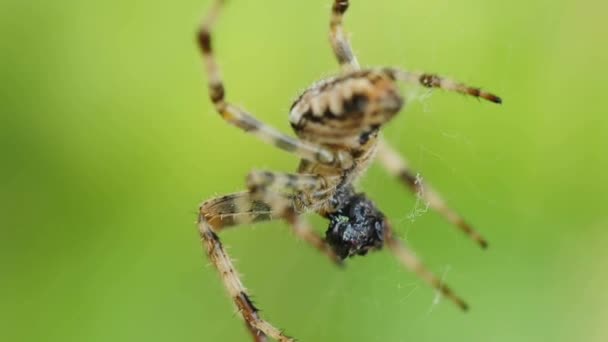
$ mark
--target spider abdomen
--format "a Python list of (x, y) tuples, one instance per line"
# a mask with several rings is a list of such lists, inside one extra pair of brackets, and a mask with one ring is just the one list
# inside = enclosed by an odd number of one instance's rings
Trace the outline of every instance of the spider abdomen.
[(370, 127), (377, 127), (388, 121), (401, 109), (403, 102), (393, 77), (389, 71), (382, 69), (371, 69), (348, 73), (339, 77), (330, 78), (317, 83), (305, 91), (293, 104), (290, 113), (290, 122), (296, 133), (300, 138), (323, 143), (332, 144), (345, 139), (359, 137), (362, 132), (369, 131)]

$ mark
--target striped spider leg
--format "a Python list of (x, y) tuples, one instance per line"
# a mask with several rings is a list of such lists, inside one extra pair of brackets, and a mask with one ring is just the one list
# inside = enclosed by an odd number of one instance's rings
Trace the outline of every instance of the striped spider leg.
[[(342, 260), (338, 258), (327, 242), (314, 231), (303, 217), (299, 216), (299, 211), (302, 206), (313, 204), (305, 197), (297, 192), (307, 188), (312, 193), (321, 192), (327, 183), (320, 177), (305, 175), (287, 174), (258, 171), (252, 171), (247, 178), (248, 191), (221, 196), (207, 201), (200, 205), (198, 224), (200, 236), (206, 248), (209, 258), (220, 274), (223, 282), (245, 322), (255, 341), (265, 341), (266, 335), (278, 341), (295, 341), (274, 326), (260, 317), (259, 311), (252, 302), (229, 256), (224, 248), (218, 235), (223, 230), (230, 227), (279, 218), (289, 223), (297, 236), (328, 256), (330, 260), (340, 265)], [(283, 190), (292, 191), (292, 194), (278, 193)]]
[(238, 273), (218, 236), (217, 232), (242, 222), (250, 222), (266, 220), (272, 218), (272, 213), (266, 204), (252, 201), (248, 192), (241, 192), (218, 197), (205, 202), (200, 206), (198, 222), (199, 233), (207, 252), (210, 261), (218, 271), (225, 287), (243, 318), (248, 329), (251, 333), (254, 341), (259, 342), (267, 341), (267, 335), (278, 341), (293, 341), (290, 337), (284, 335), (281, 331), (259, 316), (259, 311), (250, 299), (246, 289), (239, 277)]
[[(459, 215), (446, 204), (439, 193), (434, 190), (430, 185), (416, 178), (416, 172), (411, 170), (406, 159), (398, 154), (385, 140), (381, 139), (378, 144), (378, 158), (380, 162), (387, 170), (401, 181), (412, 191), (419, 196), (434, 210), (438, 212), (449, 222), (456, 226), (483, 248), (487, 248), (488, 242)], [(347, 72), (361, 69), (343, 29), (343, 17), (349, 6), (349, 0), (334, 0), (330, 23), (330, 42), (335, 55), (343, 71)], [(438, 88), (483, 98), (492, 102), (501, 103), (501, 98), (477, 88), (467, 86), (458, 82), (444, 78), (434, 74), (409, 72), (393, 68), (392, 73), (395, 78), (403, 82), (414, 83), (429, 88)]]
[(343, 71), (344, 72), (361, 69), (356, 57), (353, 52), (350, 44), (343, 29), (343, 17), (349, 6), (349, 0), (335, 0), (333, 4), (330, 22), (330, 42), (334, 53)]
[(410, 167), (408, 161), (397, 153), (384, 139), (379, 140), (377, 157), (382, 166), (391, 174), (398, 179), (417, 196), (418, 196), (431, 208), (436, 211), (448, 221), (476, 242), (483, 248), (487, 248), (488, 242), (475, 230), (456, 212), (447, 205), (439, 193), (433, 189), (430, 185), (417, 176), (417, 172), (413, 171)]
[(281, 149), (294, 154), (301, 158), (329, 165), (341, 163), (340, 156), (335, 156), (331, 150), (313, 143), (302, 141), (286, 135), (258, 120), (250, 114), (226, 101), (226, 94), (220, 71), (213, 54), (211, 32), (221, 8), (224, 4), (225, 0), (216, 0), (200, 27), (197, 36), (198, 44), (203, 56), (208, 77), (208, 85), (210, 98), (216, 109), (223, 119), (246, 132), (254, 135), (261, 140), (271, 144)]

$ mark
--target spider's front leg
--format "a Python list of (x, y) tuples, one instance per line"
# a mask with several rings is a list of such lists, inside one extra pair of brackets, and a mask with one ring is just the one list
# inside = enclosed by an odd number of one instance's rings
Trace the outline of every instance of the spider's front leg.
[(341, 161), (330, 149), (308, 142), (302, 141), (287, 135), (261, 122), (246, 111), (233, 105), (226, 100), (226, 94), (223, 81), (213, 53), (211, 31), (224, 1), (216, 0), (208, 15), (201, 25), (197, 37), (199, 47), (203, 56), (208, 77), (209, 96), (217, 111), (227, 122), (257, 137), (261, 140), (271, 144), (283, 150), (294, 154), (304, 159), (326, 165), (340, 165)]
[(281, 213), (265, 203), (253, 200), (249, 192), (240, 192), (219, 197), (206, 201), (199, 208), (198, 226), (200, 235), (210, 260), (220, 274), (222, 281), (252, 335), (255, 342), (264, 342), (268, 336), (278, 341), (295, 341), (291, 337), (287, 336), (281, 331), (260, 317), (259, 311), (252, 302), (229, 256), (223, 246), (217, 233), (226, 228), (251, 222), (269, 220), (275, 217), (279, 217)]
[(488, 244), (485, 238), (470, 226), (459, 214), (448, 206), (440, 194), (433, 189), (430, 185), (417, 176), (417, 173), (410, 168), (408, 162), (385, 141), (381, 139), (378, 144), (377, 157), (380, 162), (391, 174), (397, 178), (417, 196), (418, 196), (433, 209), (445, 218), (449, 222), (454, 225), (473, 240), (477, 242), (482, 248), (486, 248)]
[(454, 303), (464, 311), (468, 310), (468, 304), (462, 299), (454, 293), (451, 289), (426, 267), (413, 251), (412, 251), (401, 241), (395, 236), (389, 222), (385, 218), (384, 223), (385, 230), (384, 235), (385, 244), (389, 249), (406, 268), (415, 273), (423, 280), (438, 291), (444, 296)]
[(288, 222), (297, 236), (327, 255), (331, 260), (340, 265), (341, 261), (323, 238), (316, 234), (304, 219), (296, 213), (295, 208), (301, 206), (301, 202), (295, 202), (293, 197), (277, 192), (281, 190), (294, 191), (301, 191), (306, 190), (315, 193), (323, 190), (327, 183), (323, 178), (312, 175), (286, 174), (258, 171), (250, 172), (247, 181), (248, 191), (221, 196), (204, 202), (199, 208), (198, 228), (209, 258), (220, 274), (225, 286), (246, 323), (256, 342), (266, 341), (266, 335), (278, 341), (295, 341), (281, 331), (259, 316), (259, 311), (253, 304), (229, 256), (225, 250), (217, 234), (227, 228), (250, 223), (275, 219), (282, 219)]
[(343, 17), (349, 6), (349, 0), (334, 0), (330, 21), (330, 40), (333, 51), (341, 67), (343, 72), (358, 70), (360, 67), (356, 57), (353, 52), (348, 39), (343, 29)]

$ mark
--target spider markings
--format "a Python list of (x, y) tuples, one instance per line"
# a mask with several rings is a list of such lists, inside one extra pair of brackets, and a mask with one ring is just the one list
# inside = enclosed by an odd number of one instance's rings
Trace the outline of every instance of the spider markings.
[[(403, 265), (463, 310), (468, 308), (467, 304), (423, 265), (416, 255), (394, 235), (389, 221), (363, 193), (356, 193), (352, 184), (370, 165), (376, 154), (380, 164), (446, 219), (485, 248), (487, 242), (475, 231), (428, 185), (417, 180), (407, 161), (378, 136), (379, 130), (399, 112), (405, 102), (396, 83), (409, 83), (461, 93), (500, 103), (500, 98), (490, 93), (432, 74), (411, 72), (395, 68), (374, 68), (361, 70), (342, 28), (342, 20), (350, 2), (343, 0), (334, 0), (330, 22), (330, 43), (341, 68), (340, 75), (317, 82), (305, 91), (293, 104), (290, 111), (290, 122), (299, 140), (289, 136), (259, 121), (246, 111), (234, 106), (227, 101), (223, 82), (213, 54), (211, 31), (224, 0), (217, 0), (202, 23), (197, 37), (208, 75), (209, 96), (218, 113), (229, 123), (262, 140), (301, 158), (297, 173), (282, 173), (266, 171), (251, 171), (246, 180), (247, 190), (207, 200), (199, 208), (198, 229), (209, 258), (220, 274), (222, 281), (244, 320), (255, 342), (266, 341), (267, 337), (281, 341), (294, 341), (261, 317), (258, 310), (253, 304), (217, 234), (227, 228), (254, 222), (280, 219), (288, 223), (296, 236), (322, 252), (332, 261), (340, 265), (346, 257), (365, 254), (369, 251), (387, 247)], [(314, 212), (329, 220), (329, 226), (324, 238), (316, 233), (301, 215), (307, 212)]]
[(428, 88), (439, 88), (448, 89), (454, 91), (459, 92), (466, 95), (483, 98), (487, 100), (498, 104), (502, 104), (502, 99), (495, 95), (484, 91), (479, 88), (465, 86), (465, 85), (456, 83), (450, 80), (444, 79), (437, 75), (431, 74), (421, 74), (419, 77), (419, 83), (424, 86)]
[(292, 106), (289, 119), (295, 132), (300, 139), (325, 144), (330, 144), (346, 150), (358, 148), (361, 135), (389, 121), (401, 108), (404, 101), (399, 93), (393, 75), (390, 71), (379, 69), (356, 71), (315, 84), (308, 89), (296, 100)]

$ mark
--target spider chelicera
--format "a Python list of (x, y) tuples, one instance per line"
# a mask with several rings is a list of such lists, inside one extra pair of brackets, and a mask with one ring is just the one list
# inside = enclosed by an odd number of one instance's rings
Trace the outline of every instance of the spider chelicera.
[[(366, 195), (355, 190), (352, 183), (365, 171), (376, 156), (381, 165), (419, 196), (433, 209), (483, 247), (487, 246), (486, 240), (448, 206), (438, 193), (427, 184), (423, 184), (405, 160), (379, 136), (380, 129), (400, 111), (404, 104), (404, 99), (399, 93), (398, 83), (416, 84), (429, 88), (439, 88), (501, 103), (501, 99), (495, 95), (433, 74), (412, 72), (390, 67), (369, 68), (361, 69), (342, 27), (343, 16), (349, 5), (348, 0), (335, 0), (331, 9), (330, 30), (331, 46), (341, 68), (339, 75), (318, 81), (301, 94), (291, 107), (289, 121), (298, 138), (288, 136), (259, 121), (246, 111), (235, 106), (227, 101), (219, 69), (214, 58), (211, 41), (211, 30), (224, 1), (217, 0), (202, 23), (196, 37), (206, 65), (210, 98), (221, 117), (229, 123), (258, 138), (300, 158), (301, 162), (295, 173), (252, 171), (246, 178), (246, 191), (225, 195), (205, 201), (199, 208), (198, 226), (202, 240), (212, 264), (216, 267), (226, 288), (236, 305), (255, 341), (265, 341), (268, 337), (281, 341), (294, 340), (262, 318), (250, 298), (217, 234), (227, 227), (280, 218), (289, 224), (297, 236), (328, 256), (334, 263), (341, 264), (345, 258), (380, 249), (385, 245), (403, 265), (462, 309), (467, 310), (467, 304), (436, 276), (427, 269), (410, 249), (396, 237), (387, 218)], [(301, 214), (314, 212), (329, 220), (329, 226), (324, 237), (314, 232)]]

